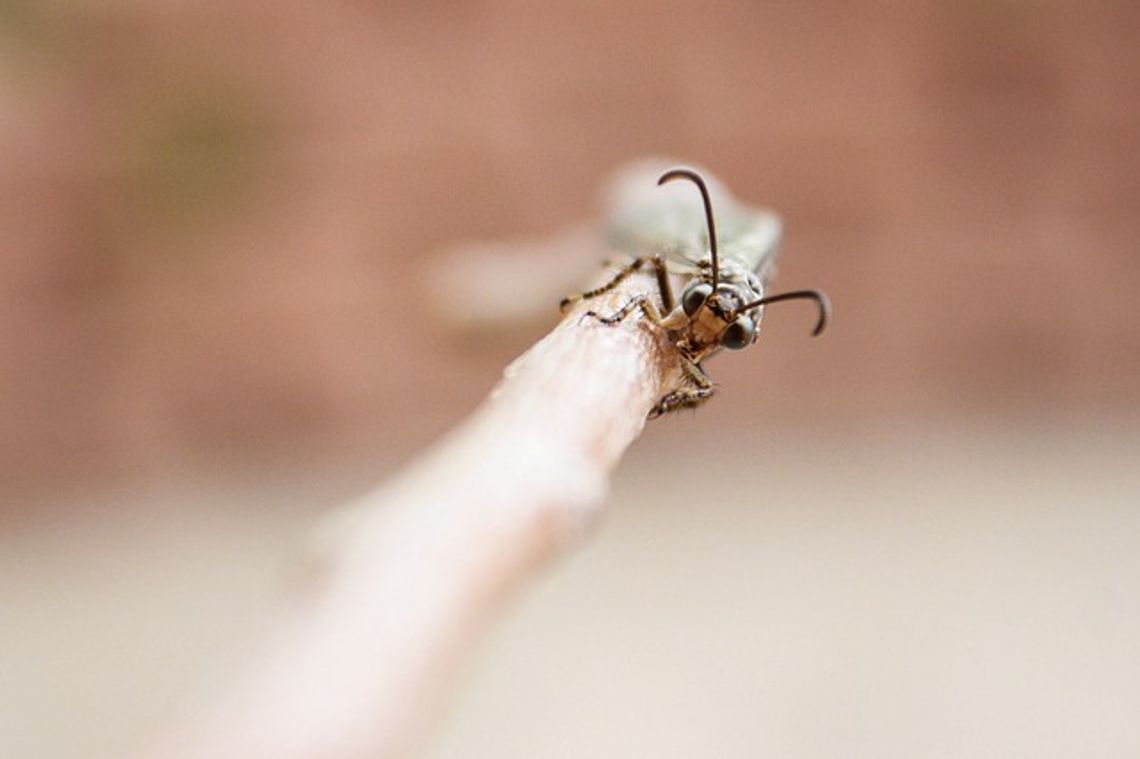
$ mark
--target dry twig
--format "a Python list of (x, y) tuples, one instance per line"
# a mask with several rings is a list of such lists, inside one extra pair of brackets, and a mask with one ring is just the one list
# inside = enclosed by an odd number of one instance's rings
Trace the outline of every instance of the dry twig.
[[(676, 355), (666, 339), (633, 317), (612, 328), (582, 316), (587, 306), (579, 305), (552, 332), (509, 367), (501, 383), (474, 415), (387, 485), (355, 505), (328, 546), (319, 589), (296, 609), (247, 683), (213, 721), (172, 739), (157, 754), (164, 757), (224, 759), (385, 757), (403, 755), (416, 746), (426, 723), (446, 694), (450, 673), (502, 600), (552, 558), (575, 546), (599, 513), (611, 469), (644, 426), (646, 414), (677, 377)], [(590, 307), (613, 308), (653, 286), (650, 277), (634, 276)]]

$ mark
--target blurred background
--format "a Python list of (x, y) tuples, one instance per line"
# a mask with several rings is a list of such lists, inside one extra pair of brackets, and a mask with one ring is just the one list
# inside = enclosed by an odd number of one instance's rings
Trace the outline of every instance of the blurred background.
[(652, 3), (151, 1), (8, 0), (0, 11), (0, 756), (118, 757), (192, 701), (218, 691), (265, 632), (295, 545), (322, 512), (374, 485), (473, 409), (511, 360), (557, 321), (557, 294), (577, 289), (605, 251), (572, 249), (566, 282), (527, 262), (492, 269), (507, 292), (550, 294), (549, 309), (490, 327), (462, 323), (467, 291), (447, 278), (469, 242), (540, 241), (601, 215), (597, 194), (613, 170), (644, 155), (673, 156), (708, 167), (742, 200), (779, 209), (787, 224), (777, 289), (824, 288), (837, 306), (832, 329), (809, 341), (810, 315), (793, 306), (770, 312), (759, 348), (709, 363), (722, 393), (702, 410), (653, 422), (619, 471), (609, 517), (592, 544), (516, 606), (471, 672), (426, 756), (1119, 756), (1140, 753), (1140, 550), (1140, 150), (1140, 6), (1124, 2)]

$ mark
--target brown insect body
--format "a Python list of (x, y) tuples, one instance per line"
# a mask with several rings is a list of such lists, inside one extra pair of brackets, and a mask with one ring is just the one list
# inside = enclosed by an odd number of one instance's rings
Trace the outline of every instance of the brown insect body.
[[(576, 301), (596, 297), (611, 290), (632, 273), (647, 265), (652, 266), (656, 274), (661, 304), (660, 308), (649, 295), (637, 295), (614, 313), (605, 317), (591, 310), (585, 314), (609, 325), (618, 324), (635, 309), (640, 309), (648, 320), (665, 331), (681, 357), (682, 385), (659, 400), (649, 416), (654, 417), (681, 408), (699, 405), (714, 394), (713, 385), (700, 363), (723, 348), (740, 350), (756, 342), (764, 305), (784, 300), (813, 299), (819, 307), (819, 319), (812, 335), (817, 335), (825, 328), (830, 312), (829, 302), (823, 293), (813, 290), (797, 291), (766, 297), (765, 287), (779, 239), (777, 221), (775, 238), (769, 235), (765, 244), (759, 246), (760, 235), (741, 235), (747, 244), (723, 256), (719, 255), (716, 230), (708, 188), (701, 176), (691, 169), (677, 167), (661, 175), (658, 185), (680, 178), (693, 182), (701, 192), (707, 229), (708, 253), (698, 259), (682, 256), (671, 245), (665, 254), (680, 259), (671, 272), (663, 254), (640, 256), (616, 273), (606, 285), (563, 300), (562, 307)], [(673, 276), (685, 277), (681, 300), (675, 301), (671, 280)], [(631, 232), (626, 228), (626, 237), (643, 245), (648, 236), (637, 226)], [(652, 222), (664, 226), (665, 222), (659, 215)]]

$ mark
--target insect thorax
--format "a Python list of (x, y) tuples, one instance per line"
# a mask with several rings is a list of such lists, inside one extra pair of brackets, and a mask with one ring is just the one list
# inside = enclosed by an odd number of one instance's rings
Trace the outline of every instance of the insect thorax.
[[(764, 294), (763, 281), (751, 270), (731, 258), (721, 258), (719, 269), (719, 299), (725, 311), (738, 308), (745, 304), (762, 298)], [(711, 285), (713, 281), (711, 263), (707, 258), (699, 262), (694, 279)]]

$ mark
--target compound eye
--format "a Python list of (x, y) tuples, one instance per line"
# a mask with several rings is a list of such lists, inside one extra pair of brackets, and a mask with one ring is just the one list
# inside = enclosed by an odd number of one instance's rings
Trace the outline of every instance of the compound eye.
[(689, 287), (684, 293), (682, 297), (682, 307), (686, 315), (690, 317), (694, 316), (704, 304), (708, 297), (712, 294), (713, 290), (712, 286), (707, 283), (696, 283)]
[(737, 350), (745, 348), (753, 342), (755, 335), (755, 324), (751, 319), (745, 316), (740, 316), (725, 331), (721, 338), (721, 344), (731, 350)]

